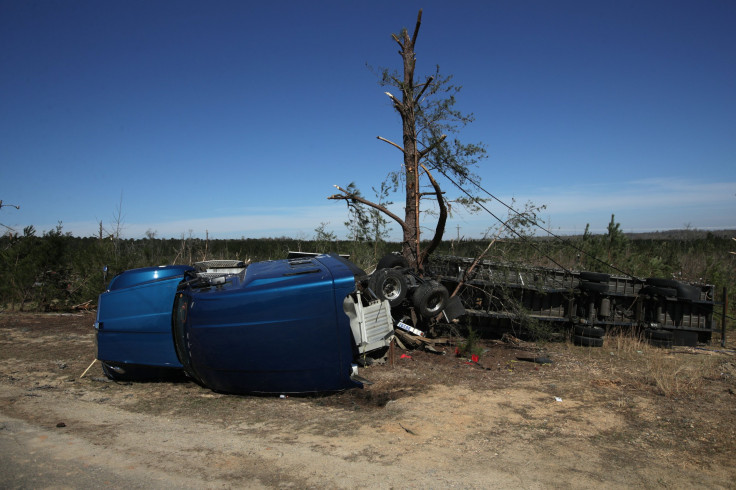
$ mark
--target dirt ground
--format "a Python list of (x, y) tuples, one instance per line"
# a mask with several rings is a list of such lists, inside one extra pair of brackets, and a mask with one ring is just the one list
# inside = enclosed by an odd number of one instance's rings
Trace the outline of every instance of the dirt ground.
[[(667, 351), (612, 338), (601, 348), (585, 348), (559, 342), (543, 345), (488, 342), (477, 365), (454, 355), (454, 346), (440, 346), (446, 356), (421, 351), (395, 352), (395, 363), (361, 368), (361, 375), (375, 382), (364, 389), (313, 397), (255, 397), (218, 394), (187, 380), (145, 383), (119, 383), (106, 380), (98, 362), (80, 379), (95, 356), (93, 314), (41, 315), (0, 313), (0, 460), (0, 488), (72, 488), (98, 486), (137, 488), (364, 488), (494, 488), (684, 487), (735, 488), (736, 478), (736, 358), (733, 347), (677, 348)], [(518, 359), (546, 354), (553, 362), (543, 365)]]

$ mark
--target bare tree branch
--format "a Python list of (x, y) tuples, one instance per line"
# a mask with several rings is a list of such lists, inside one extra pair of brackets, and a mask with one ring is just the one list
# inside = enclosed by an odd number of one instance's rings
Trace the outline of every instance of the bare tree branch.
[(413, 103), (418, 104), (421, 97), (424, 92), (429, 86), (435, 77), (431, 76), (430, 76), (425, 83), (422, 88), (418, 95), (415, 98)]
[(391, 93), (386, 91), (387, 92), (384, 92), (392, 101), (395, 109), (403, 116), (406, 112), (406, 107), (397, 99)]
[(446, 135), (444, 133), (443, 135), (431, 145), (427, 147), (420, 151), (419, 150), (419, 154), (418, 158), (421, 159), (427, 154), (437, 147), (446, 139)]
[(344, 194), (336, 194), (328, 197), (327, 199), (336, 200), (342, 200), (358, 202), (373, 208), (385, 214), (395, 221), (404, 229), (408, 226), (406, 224), (403, 220), (383, 206), (375, 203), (344, 189), (337, 185), (333, 186)]
[(404, 149), (397, 144), (380, 136), (377, 136), (377, 140), (378, 139), (387, 143), (395, 147), (401, 151), (404, 152)]
[(411, 40), (411, 47), (413, 51), (415, 45), (418, 34), (419, 29), (420, 27), (422, 15), (422, 9), (420, 9), (418, 13), (418, 16), (415, 28), (414, 33)]
[(391, 99), (394, 104), (399, 105), (400, 105), (400, 103), (390, 92), (386, 91), (384, 93)]
[(13, 207), (19, 210), (20, 208), (20, 206), (19, 205), (9, 204), (4, 204), (2, 200), (0, 200), (0, 208), (5, 207)]

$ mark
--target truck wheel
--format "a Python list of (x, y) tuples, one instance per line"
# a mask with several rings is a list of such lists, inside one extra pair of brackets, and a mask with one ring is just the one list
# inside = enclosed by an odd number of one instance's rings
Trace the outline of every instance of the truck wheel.
[(402, 273), (396, 270), (388, 268), (383, 268), (374, 272), (369, 281), (369, 287), (379, 300), (388, 300), (392, 308), (398, 306), (406, 297), (408, 288), (406, 279)]
[(404, 268), (408, 267), (408, 263), (406, 259), (401, 255), (392, 254), (388, 254), (380, 259), (377, 266), (377, 270), (382, 269), (400, 268)]
[(423, 317), (428, 318), (435, 316), (444, 310), (448, 303), (449, 299), (449, 293), (447, 289), (437, 281), (431, 280), (419, 286), (413, 295), (413, 304), (418, 314)]
[(681, 283), (676, 288), (678, 298), (688, 301), (696, 301), (700, 299), (701, 290), (699, 287)]
[(573, 335), (573, 343), (576, 345), (592, 347), (602, 347), (603, 343), (603, 338), (595, 338), (577, 335)]
[(645, 287), (641, 289), (640, 293), (647, 294), (651, 296), (658, 296), (672, 298), (677, 296), (677, 290), (673, 288), (656, 286), (650, 285)]
[(581, 290), (600, 293), (604, 293), (608, 292), (609, 287), (609, 283), (603, 283), (587, 281), (580, 281), (579, 286)]
[(651, 340), (663, 341), (667, 341), (672, 342), (674, 336), (673, 332), (665, 329), (646, 329), (645, 332), (645, 337)]
[(662, 288), (676, 288), (680, 283), (678, 280), (659, 278), (648, 278), (644, 281), (649, 285)]
[(602, 283), (606, 283), (611, 279), (609, 274), (593, 272), (585, 271), (581, 271), (579, 274), (580, 279), (586, 281)]
[(673, 340), (665, 340), (649, 339), (648, 342), (651, 345), (656, 347), (667, 348), (672, 348), (673, 344)]
[(601, 327), (593, 326), (577, 325), (574, 329), (574, 334), (578, 336), (593, 338), (603, 338), (605, 334), (605, 329)]

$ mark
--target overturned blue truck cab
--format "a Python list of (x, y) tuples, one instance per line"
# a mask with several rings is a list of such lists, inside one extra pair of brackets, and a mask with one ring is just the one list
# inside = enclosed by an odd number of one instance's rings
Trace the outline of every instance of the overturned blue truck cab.
[(108, 376), (114, 379), (142, 379), (159, 376), (164, 371), (182, 371), (206, 387), (226, 393), (302, 393), (336, 391), (362, 386), (363, 380), (357, 374), (358, 357), (387, 347), (394, 335), (389, 301), (374, 298), (360, 286), (366, 273), (345, 258), (334, 255), (307, 257), (254, 263), (247, 266), (226, 261), (212, 261), (195, 266), (163, 266), (126, 271), (112, 280), (107, 291), (100, 295), (96, 328), (98, 358)]

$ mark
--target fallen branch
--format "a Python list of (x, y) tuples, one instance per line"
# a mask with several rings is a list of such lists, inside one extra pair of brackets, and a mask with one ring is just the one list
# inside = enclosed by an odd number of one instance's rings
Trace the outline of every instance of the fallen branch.
[(88, 310), (92, 307), (91, 302), (92, 304), (92, 300), (88, 300), (88, 301), (72, 306), (73, 309), (78, 310)]
[(86, 374), (92, 367), (97, 361), (97, 359), (95, 358), (85, 371), (82, 374), (79, 378), (79, 379), (83, 378)]

